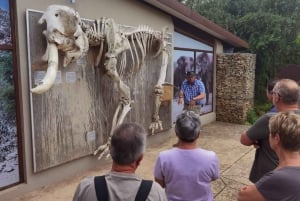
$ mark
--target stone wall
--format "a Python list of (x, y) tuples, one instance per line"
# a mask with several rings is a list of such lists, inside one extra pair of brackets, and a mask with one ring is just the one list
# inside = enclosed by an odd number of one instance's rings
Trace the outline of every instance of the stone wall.
[(242, 124), (246, 122), (247, 116), (247, 111), (253, 106), (254, 94), (255, 65), (256, 59), (256, 55), (247, 53), (234, 53), (230, 54), (218, 54), (216, 62), (216, 120), (226, 122), (237, 123)]

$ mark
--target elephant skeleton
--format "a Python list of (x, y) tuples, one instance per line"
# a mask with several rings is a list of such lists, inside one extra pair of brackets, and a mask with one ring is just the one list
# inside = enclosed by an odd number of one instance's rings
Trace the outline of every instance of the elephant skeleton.
[(96, 20), (91, 24), (82, 22), (78, 13), (73, 9), (66, 6), (58, 5), (50, 5), (39, 20), (39, 24), (46, 23), (48, 28), (43, 32), (47, 40), (47, 48), (42, 59), (48, 62), (48, 68), (45, 76), (37, 86), (31, 89), (32, 93), (42, 94), (51, 88), (55, 81), (58, 68), (58, 50), (64, 53), (63, 66), (66, 67), (69, 63), (77, 60), (86, 54), (91, 46), (100, 47), (95, 62), (95, 66), (99, 66), (102, 62), (108, 76), (117, 84), (120, 98), (119, 103), (113, 117), (111, 130), (109, 138), (106, 144), (99, 146), (94, 155), (100, 152), (99, 159), (103, 157), (103, 155), (108, 153), (110, 141), (110, 137), (114, 128), (123, 122), (127, 114), (131, 109), (133, 102), (130, 95), (130, 89), (122, 80), (117, 70), (118, 59), (121, 59), (119, 68), (126, 67), (126, 55), (129, 52), (132, 62), (132, 68), (137, 72), (142, 65), (147, 54), (151, 52), (155, 56), (162, 55), (162, 63), (158, 80), (154, 90), (155, 96), (155, 109), (149, 129), (153, 135), (156, 130), (162, 130), (162, 123), (159, 117), (159, 110), (161, 103), (161, 99), (163, 92), (163, 84), (165, 80), (169, 55), (167, 48), (166, 33), (167, 29), (163, 29), (161, 32), (155, 31), (147, 26), (139, 26), (133, 30), (127, 31), (121, 30), (120, 25), (116, 24), (112, 18), (103, 18)]

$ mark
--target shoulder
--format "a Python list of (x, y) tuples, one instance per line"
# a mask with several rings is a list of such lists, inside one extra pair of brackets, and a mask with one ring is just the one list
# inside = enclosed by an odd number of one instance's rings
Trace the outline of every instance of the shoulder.
[(79, 185), (82, 187), (88, 187), (92, 185), (94, 185), (94, 177), (86, 177), (80, 181)]
[(217, 157), (217, 155), (214, 151), (203, 149), (199, 149), (201, 148), (197, 149), (202, 153), (208, 156), (213, 157)]
[(152, 184), (151, 191), (150, 189), (149, 195), (147, 200), (152, 201), (167, 201), (167, 200), (166, 196), (165, 191), (158, 183), (153, 181)]
[[(292, 174), (295, 173), (294, 168), (281, 168), (283, 169), (275, 170), (271, 171), (265, 174), (260, 180), (255, 183), (256, 187), (260, 190), (261, 189), (267, 189), (271, 184), (273, 187), (277, 187), (276, 186), (280, 188), (282, 182), (287, 182), (296, 175)], [(297, 175), (299, 174), (299, 171), (296, 171)]]
[(185, 85), (187, 84), (187, 80), (185, 78), (184, 81), (183, 80), (182, 84)]
[(203, 149), (199, 149), (202, 150), (199, 153), (201, 156), (207, 160), (208, 160), (212, 163), (210, 164), (217, 164), (219, 163), (219, 159), (216, 153), (213, 151)]
[(160, 158), (163, 158), (168, 157), (172, 155), (176, 154), (176, 149), (174, 148), (166, 150), (160, 152), (159, 155)]
[(82, 179), (78, 185), (75, 192), (73, 199), (73, 200), (77, 201), (78, 200), (87, 200), (96, 198), (96, 194), (94, 184), (94, 177), (87, 177), (83, 179)]
[(203, 82), (201, 80), (197, 79), (196, 78), (195, 83), (199, 85), (203, 85)]
[(269, 119), (275, 114), (277, 113), (275, 113), (269, 112), (259, 117), (250, 128), (260, 126), (264, 125), (263, 126), (267, 125), (268, 126)]
[(174, 147), (169, 149), (168, 149), (160, 152), (159, 155), (165, 155), (172, 154), (178, 151), (176, 150), (179, 148)]

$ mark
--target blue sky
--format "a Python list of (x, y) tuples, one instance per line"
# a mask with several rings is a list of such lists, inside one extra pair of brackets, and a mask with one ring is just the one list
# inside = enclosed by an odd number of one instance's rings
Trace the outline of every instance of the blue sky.
[(8, 0), (0, 0), (0, 8), (2, 8), (6, 10), (8, 10), (9, 4)]

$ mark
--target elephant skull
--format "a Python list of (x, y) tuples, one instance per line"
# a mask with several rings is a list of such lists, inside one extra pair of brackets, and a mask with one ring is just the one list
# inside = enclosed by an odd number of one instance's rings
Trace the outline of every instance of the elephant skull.
[(40, 19), (39, 22), (40, 24), (47, 23), (47, 29), (43, 33), (47, 40), (47, 48), (43, 57), (44, 60), (48, 61), (48, 66), (46, 74), (39, 84), (39, 85), (30, 90), (34, 93), (40, 94), (45, 92), (51, 88), (55, 81), (58, 68), (58, 50), (59, 50), (65, 53), (63, 63), (64, 68), (71, 62), (78, 59), (87, 53), (89, 46), (88, 39), (81, 27), (80, 24), (81, 23), (79, 14), (73, 9), (65, 6), (57, 5), (50, 5)]

